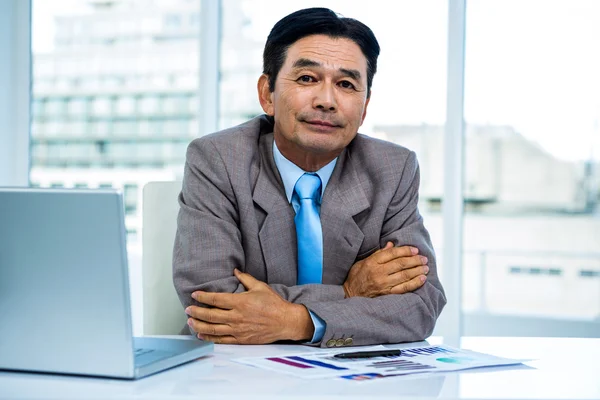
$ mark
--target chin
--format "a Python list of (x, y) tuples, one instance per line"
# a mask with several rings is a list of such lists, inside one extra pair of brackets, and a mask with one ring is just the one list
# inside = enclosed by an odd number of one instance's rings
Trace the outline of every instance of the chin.
[(333, 152), (340, 152), (345, 146), (337, 141), (332, 141), (331, 138), (316, 138), (316, 139), (304, 142), (303, 147), (313, 153), (318, 154), (325, 154)]

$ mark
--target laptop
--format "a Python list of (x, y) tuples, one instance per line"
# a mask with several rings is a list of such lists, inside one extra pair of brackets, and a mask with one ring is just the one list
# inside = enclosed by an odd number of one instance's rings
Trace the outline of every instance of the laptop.
[(213, 344), (205, 341), (146, 337), (132, 337), (132, 330), (123, 200), (121, 193), (110, 190), (80, 190), (62, 189), (0, 188), (0, 370), (40, 372), (131, 379), (140, 378), (196, 359), (212, 352)]

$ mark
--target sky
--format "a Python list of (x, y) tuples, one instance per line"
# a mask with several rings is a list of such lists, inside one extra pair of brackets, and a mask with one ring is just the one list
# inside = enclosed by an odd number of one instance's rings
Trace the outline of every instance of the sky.
[[(470, 0), (467, 4), (465, 79), (465, 120), (470, 124), (509, 125), (553, 155), (564, 160), (600, 159), (600, 22), (600, 0)], [(268, 0), (246, 0), (241, 3), (243, 11), (251, 21), (251, 28), (247, 32), (259, 41), (264, 41), (274, 23), (284, 15), (303, 7), (324, 6), (344, 15), (358, 19), (372, 28), (381, 45), (378, 72), (374, 80), (372, 98), (363, 130), (368, 132), (375, 126), (405, 124), (443, 124), (445, 120), (446, 92), (447, 0), (370, 0), (368, 8), (363, 1), (337, 0), (321, 1), (297, 0), (293, 2)], [(54, 15), (85, 10), (85, 0), (33, 0), (33, 53), (52, 51)]]

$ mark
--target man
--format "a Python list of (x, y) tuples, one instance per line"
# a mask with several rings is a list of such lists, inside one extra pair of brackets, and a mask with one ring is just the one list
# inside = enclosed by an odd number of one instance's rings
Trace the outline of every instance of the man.
[(433, 248), (417, 208), (419, 172), (414, 153), (397, 145), (356, 134), (365, 117), (380, 48), (370, 28), (355, 20), (339, 17), (329, 9), (313, 8), (292, 13), (274, 25), (265, 45), (263, 72), (258, 81), (258, 97), (265, 114), (237, 127), (194, 140), (188, 148), (174, 251), (174, 283), (187, 314), (189, 328), (200, 338), (218, 343), (265, 344), (285, 339), (327, 347), (417, 341), (430, 335), (446, 300), (437, 274)]

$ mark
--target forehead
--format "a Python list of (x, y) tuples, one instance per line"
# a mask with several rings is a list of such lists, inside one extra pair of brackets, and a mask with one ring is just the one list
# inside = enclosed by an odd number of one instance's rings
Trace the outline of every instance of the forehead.
[(302, 58), (318, 62), (325, 68), (339, 69), (342, 68), (359, 70), (366, 78), (367, 66), (367, 60), (360, 48), (354, 41), (346, 38), (334, 38), (324, 35), (311, 35), (298, 40), (288, 48), (284, 67), (291, 68), (295, 61)]

